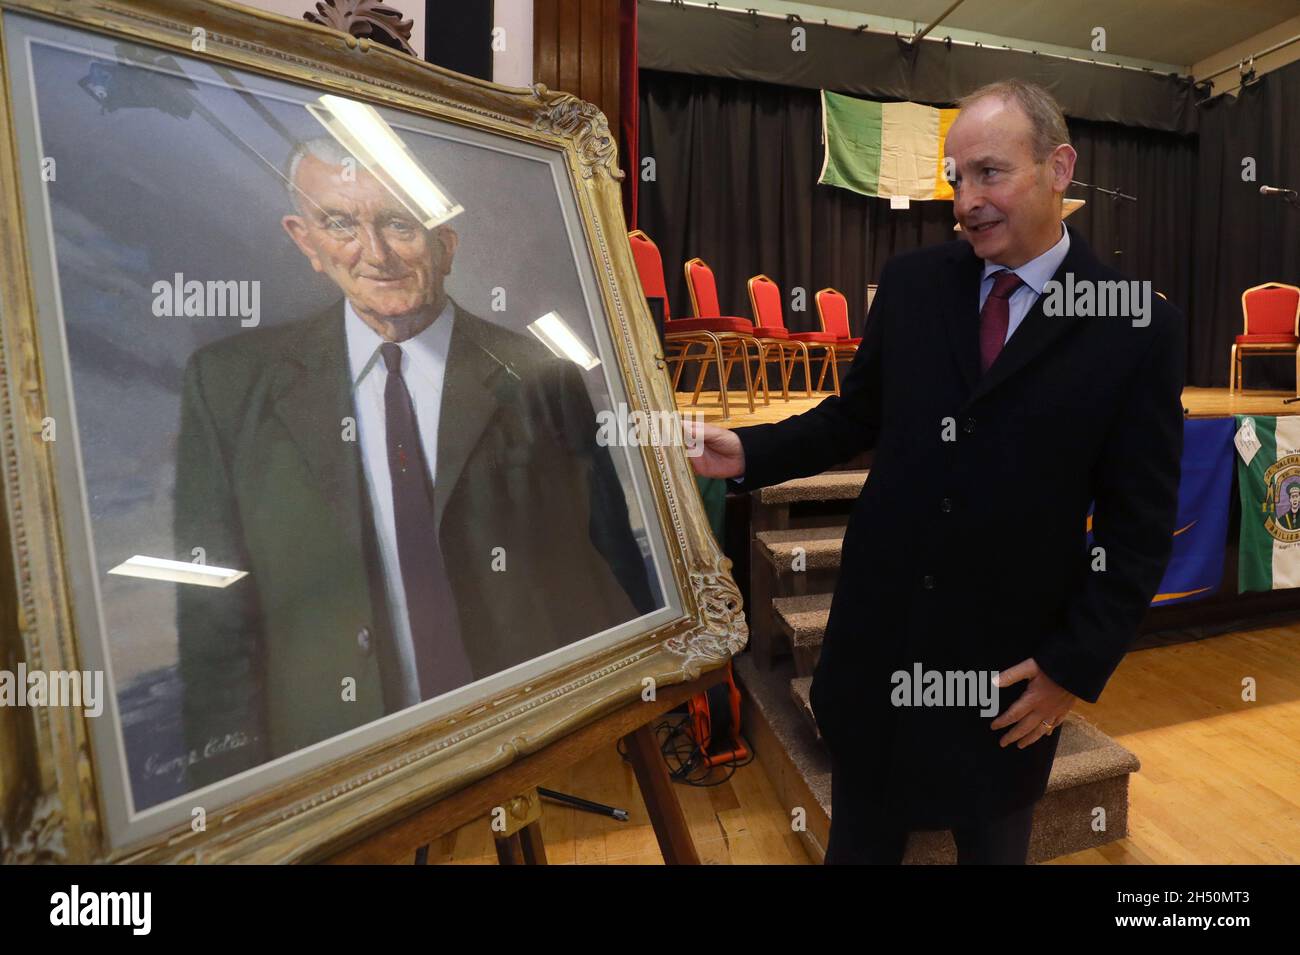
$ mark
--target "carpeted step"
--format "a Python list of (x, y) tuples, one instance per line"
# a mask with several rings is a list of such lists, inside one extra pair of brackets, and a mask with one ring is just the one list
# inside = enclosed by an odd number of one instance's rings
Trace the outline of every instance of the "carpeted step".
[[(785, 661), (769, 671), (760, 669), (747, 653), (737, 658), (733, 666), (742, 690), (744, 731), (784, 805), (792, 812), (802, 809), (807, 828), (801, 830), (811, 855), (819, 862), (824, 852), (831, 814), (829, 759), (811, 721), (807, 700), (811, 680), (794, 676), (791, 664)], [(1071, 715), (1059, 730), (1061, 737), (1046, 794), (1036, 807), (1029, 862), (1041, 862), (1121, 839), (1128, 835), (1129, 776), (1141, 767), (1135, 755), (1079, 716)], [(911, 834), (905, 860), (909, 864), (953, 863), (957, 855), (949, 832), (920, 832)], [(1105, 830), (1096, 832), (1097, 809), (1104, 810)]]
[[(1028, 861), (1034, 863), (1096, 847), (1128, 836), (1129, 775), (1141, 769), (1138, 757), (1081, 717), (1071, 713), (1058, 731), (1061, 736), (1046, 792), (1035, 811)], [(956, 861), (956, 847), (949, 832), (912, 832), (904, 861), (909, 864), (949, 864)], [(1098, 820), (1104, 819), (1105, 831), (1094, 830)]]
[(760, 503), (767, 505), (806, 502), (857, 499), (863, 487), (868, 473), (867, 469), (866, 470), (828, 471), (816, 476), (795, 479), (763, 488), (758, 492)]
[(811, 677), (819, 657), (833, 594), (828, 593), (776, 598), (772, 602), (775, 619), (781, 630), (788, 639), (793, 650), (796, 673), (801, 677)]
[(799, 528), (793, 529), (761, 531), (755, 535), (758, 549), (782, 576), (794, 573), (792, 566), (797, 547), (804, 551), (806, 571), (829, 570), (838, 571), (845, 526)]
[(810, 691), (812, 680), (811, 676), (793, 678), (790, 684), (792, 697), (801, 715), (805, 717), (810, 727), (816, 736), (820, 739), (820, 733), (817, 727), (810, 701)]

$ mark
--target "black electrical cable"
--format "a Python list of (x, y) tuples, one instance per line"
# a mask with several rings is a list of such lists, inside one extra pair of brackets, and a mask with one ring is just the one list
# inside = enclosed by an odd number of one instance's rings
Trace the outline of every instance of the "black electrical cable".
[[(689, 736), (690, 717), (686, 716), (674, 723), (666, 720), (652, 727), (660, 744), (660, 750), (669, 768), (670, 779), (687, 785), (705, 788), (720, 785), (730, 780), (737, 769), (754, 761), (753, 750), (746, 746), (750, 751), (749, 757), (743, 760), (733, 760), (714, 766), (706, 766), (702, 758), (706, 755)], [(628, 758), (620, 741), (617, 749), (623, 760)], [(713, 778), (720, 773), (724, 774), (719, 778)]]

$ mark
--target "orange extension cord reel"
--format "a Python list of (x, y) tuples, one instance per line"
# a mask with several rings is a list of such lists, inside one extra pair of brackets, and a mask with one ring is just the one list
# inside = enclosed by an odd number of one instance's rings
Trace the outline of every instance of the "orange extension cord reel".
[(740, 736), (741, 696), (735, 681), (730, 660), (727, 664), (726, 680), (691, 698), (688, 703), (688, 715), (691, 737), (698, 750), (702, 764), (711, 767), (748, 760), (751, 755)]

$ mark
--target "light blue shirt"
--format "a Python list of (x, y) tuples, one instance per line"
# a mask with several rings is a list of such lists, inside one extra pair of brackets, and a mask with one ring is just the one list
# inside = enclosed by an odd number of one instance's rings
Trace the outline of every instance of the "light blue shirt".
[[(1062, 221), (1062, 235), (1056, 244), (1044, 253), (1012, 271), (1024, 282), (1008, 299), (1009, 309), (1009, 320), (1005, 344), (1017, 328), (1042, 293), (1046, 283), (1052, 279), (1069, 251), (1069, 236), (1068, 231)], [(979, 307), (981, 312), (994, 284), (994, 274), (1007, 267), (986, 259), (980, 288)]]

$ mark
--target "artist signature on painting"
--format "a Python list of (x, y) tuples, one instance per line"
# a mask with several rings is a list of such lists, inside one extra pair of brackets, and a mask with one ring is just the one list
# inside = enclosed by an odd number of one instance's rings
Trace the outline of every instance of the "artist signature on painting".
[(151, 753), (145, 761), (144, 770), (147, 777), (171, 777), (178, 783), (184, 783), (186, 771), (191, 767), (204, 761), (239, 749), (251, 744), (255, 738), (241, 731), (236, 731), (223, 736), (210, 738), (204, 747), (202, 753), (195, 749), (191, 749), (188, 754), (183, 754), (168, 758), (161, 757), (156, 753)]

